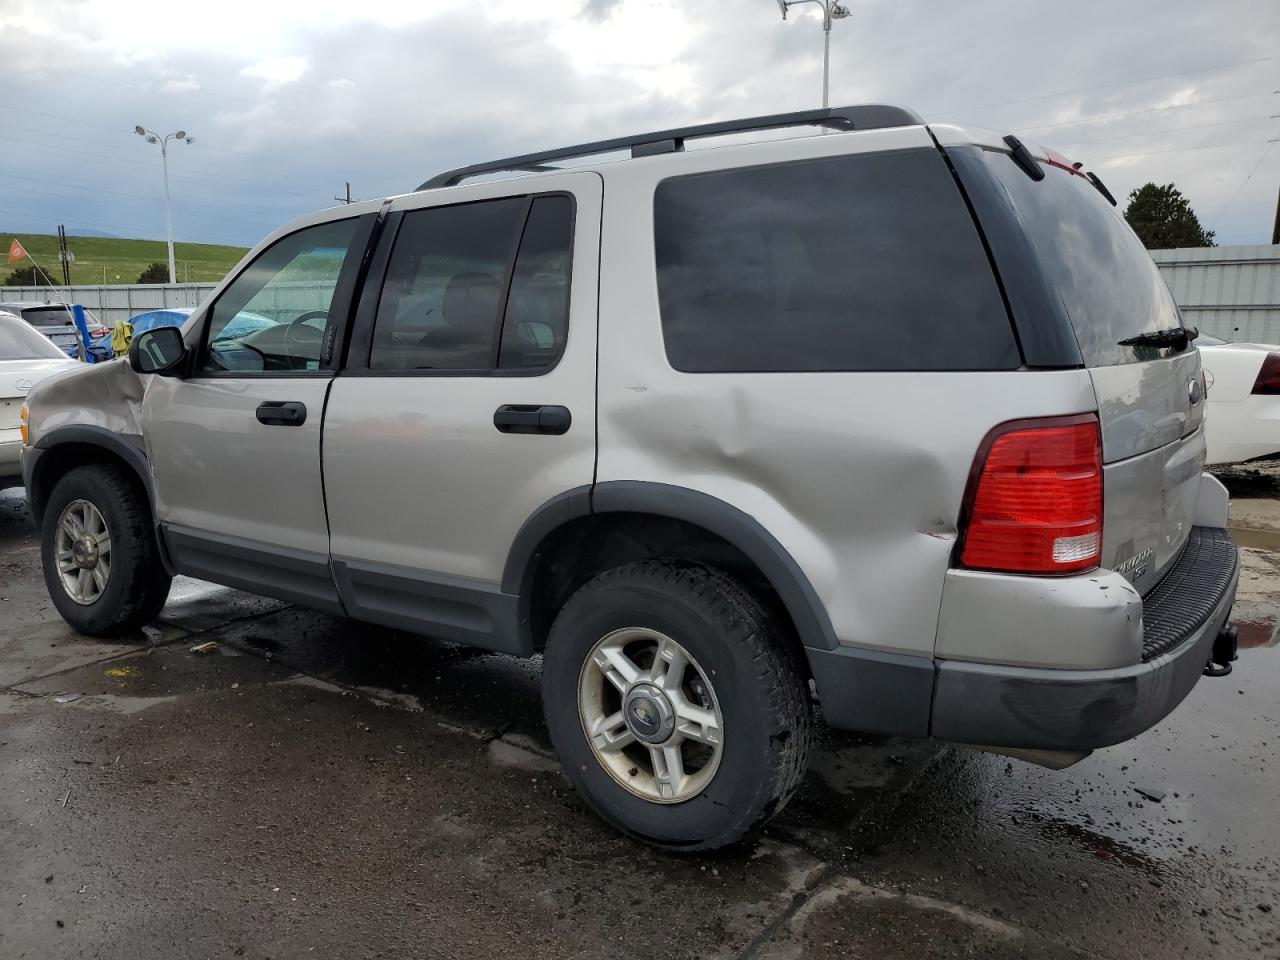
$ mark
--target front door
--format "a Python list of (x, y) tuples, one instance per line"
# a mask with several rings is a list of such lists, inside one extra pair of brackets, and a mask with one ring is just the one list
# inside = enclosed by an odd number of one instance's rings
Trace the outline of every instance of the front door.
[(347, 609), (353, 616), (497, 649), (516, 650), (514, 598), (498, 589), (509, 550), (522, 524), (547, 500), (592, 483), (595, 459), (595, 367), (597, 284), (602, 186), (595, 173), (567, 173), (413, 195), (394, 202), (360, 303), (347, 364), (333, 383), (324, 430), (323, 461), (334, 571)]
[(174, 567), (190, 575), (339, 612), (340, 608), (328, 565), (328, 536), (320, 471), (320, 442), (325, 400), (333, 377), (330, 345), (346, 325), (355, 278), (372, 223), (372, 214), (313, 225), (286, 235), (263, 250), (204, 310), (191, 371), (183, 378), (151, 378), (142, 406), (143, 431), (154, 476), (157, 514)]

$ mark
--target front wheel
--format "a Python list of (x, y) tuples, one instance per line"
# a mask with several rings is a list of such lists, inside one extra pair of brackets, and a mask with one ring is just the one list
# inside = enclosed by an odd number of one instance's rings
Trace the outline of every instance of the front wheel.
[(41, 553), (44, 576), (51, 599), (63, 618), (80, 633), (96, 636), (109, 636), (132, 632), (156, 617), (164, 605), (172, 581), (161, 565), (146, 496), (139, 483), (122, 468), (109, 464), (93, 464), (72, 469), (56, 483), (45, 509), (41, 532)]
[(797, 654), (783, 640), (766, 609), (739, 582), (710, 567), (670, 561), (643, 561), (607, 571), (577, 590), (553, 623), (544, 658), (544, 708), (551, 735), (566, 773), (598, 815), (629, 834), (667, 849), (707, 850), (733, 842), (780, 811), (796, 789), (806, 766), (811, 720), (805, 679)]

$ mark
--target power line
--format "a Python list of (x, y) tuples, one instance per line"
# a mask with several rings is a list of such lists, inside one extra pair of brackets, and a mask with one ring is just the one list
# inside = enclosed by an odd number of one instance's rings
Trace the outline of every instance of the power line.
[(1027, 126), (1019, 126), (1018, 129), (1024, 131), (1056, 128), (1102, 122), (1107, 120), (1124, 119), (1145, 114), (1164, 112), (1192, 107), (1271, 96), (1273, 94), (1253, 94), (1219, 98), (1205, 99), (1158, 107), (1149, 107), (1123, 113), (1087, 116), (1073, 120)]
[(1058, 97), (1095, 92), (1099, 90), (1139, 84), (1164, 79), (1176, 78), (1223, 70), (1278, 59), (1277, 55), (1251, 59), (1220, 65), (1103, 84), (1071, 90), (1060, 91), (1047, 94), (956, 110), (946, 111), (952, 113), (966, 113), (1051, 99)]
[(1160, 150), (1102, 156), (1090, 159), (1095, 163), (1117, 159), (1146, 156), (1181, 153), (1244, 147), (1256, 145), (1257, 141), (1257, 139), (1235, 143), (1206, 145), (1193, 147), (1182, 147)]
[(1257, 162), (1243, 180), (1227, 202), (1214, 219), (1213, 228), (1217, 227), (1221, 218), (1234, 202), (1276, 146), (1277, 141), (1272, 140), (1259, 158)]

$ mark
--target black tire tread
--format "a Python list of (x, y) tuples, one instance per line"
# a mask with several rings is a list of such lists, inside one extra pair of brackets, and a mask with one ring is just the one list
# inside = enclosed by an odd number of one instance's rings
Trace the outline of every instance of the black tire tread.
[(752, 795), (743, 799), (733, 819), (716, 835), (696, 844), (670, 845), (642, 835), (631, 834), (653, 845), (678, 852), (697, 852), (719, 848), (735, 842), (783, 810), (794, 795), (807, 769), (812, 722), (806, 672), (797, 649), (791, 644), (766, 606), (740, 582), (716, 567), (689, 561), (661, 559), (636, 561), (606, 571), (578, 589), (561, 609), (562, 614), (574, 606), (591, 602), (597, 588), (629, 583), (655, 589), (667, 595), (682, 595), (716, 621), (725, 625), (727, 637), (747, 653), (764, 700), (758, 705), (769, 725), (769, 751)]
[[(45, 527), (55, 527), (63, 506), (58, 488), (82, 477), (106, 489), (111, 503), (97, 505), (105, 516), (111, 511), (128, 533), (121, 543), (113, 536), (111, 575), (123, 577), (123, 594), (108, 615), (98, 610), (79, 618), (79, 623), (64, 615), (78, 631), (93, 636), (115, 636), (134, 632), (155, 618), (163, 608), (171, 585), (171, 577), (163, 570), (146, 494), (137, 480), (122, 467), (103, 463), (80, 466), (69, 471), (54, 488), (45, 517)], [(47, 572), (46, 577), (51, 594), (62, 588), (55, 575)], [(46, 541), (50, 533), (42, 530), (42, 539)]]

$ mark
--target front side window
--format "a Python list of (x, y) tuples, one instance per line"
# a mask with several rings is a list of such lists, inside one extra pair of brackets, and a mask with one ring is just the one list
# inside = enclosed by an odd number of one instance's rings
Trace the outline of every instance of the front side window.
[(374, 326), (370, 368), (384, 370), (541, 370), (555, 363), (567, 333), (573, 204), (568, 196), (554, 195), (535, 198), (517, 197), (406, 212), (389, 261)]
[(655, 196), (656, 268), (662, 328), (669, 363), (682, 372), (717, 372), (1013, 369), (1021, 362), (1012, 327), (979, 236), (957, 187), (937, 149), (921, 149), (833, 157), (677, 177), (659, 183)]
[(355, 218), (307, 227), (274, 243), (230, 283), (212, 306), (200, 367), (201, 372), (231, 372), (254, 374), (318, 370), (322, 346), (329, 325), (341, 323), (344, 318), (330, 316), (335, 290), (357, 226)]

